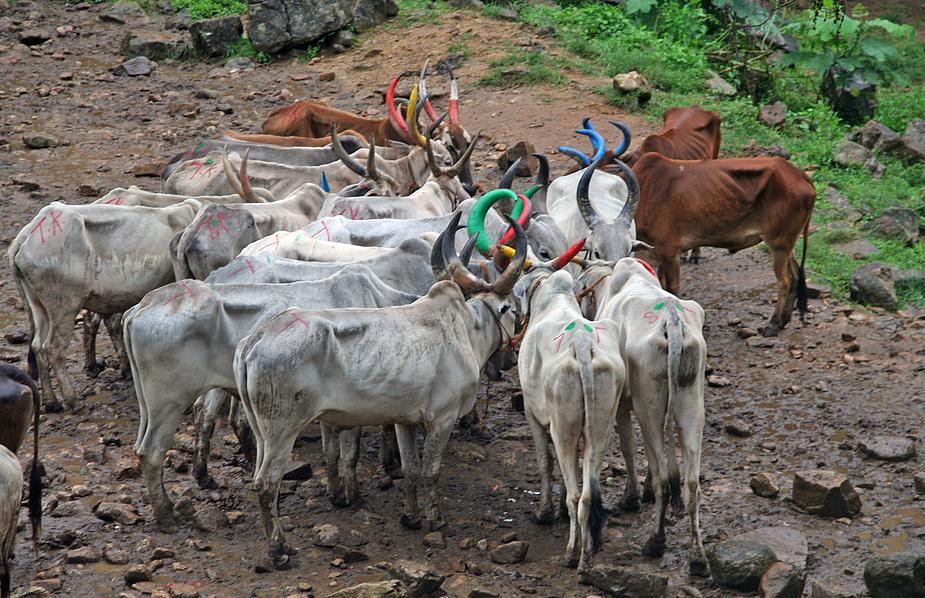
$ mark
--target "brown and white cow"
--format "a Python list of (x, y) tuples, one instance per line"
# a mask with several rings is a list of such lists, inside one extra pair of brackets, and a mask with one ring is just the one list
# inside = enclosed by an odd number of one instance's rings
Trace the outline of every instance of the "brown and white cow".
[[(661, 264), (659, 277), (664, 288), (675, 295), (680, 291), (680, 255), (686, 250), (702, 246), (720, 247), (735, 252), (765, 242), (771, 250), (778, 290), (777, 305), (769, 324), (763, 331), (764, 336), (775, 336), (790, 321), (795, 300), (802, 314), (806, 311), (806, 288), (804, 268), (809, 224), (817, 194), (808, 175), (788, 161), (775, 157), (704, 160), (673, 160), (656, 153), (647, 153), (633, 167), (640, 185), (641, 197), (635, 217), (638, 238), (655, 246), (645, 259)], [(797, 262), (792, 251), (802, 233), (804, 241), (802, 262)]]

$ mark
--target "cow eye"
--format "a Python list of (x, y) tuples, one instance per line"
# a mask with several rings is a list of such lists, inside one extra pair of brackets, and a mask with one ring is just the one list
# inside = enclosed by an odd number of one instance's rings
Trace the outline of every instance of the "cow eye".
[(552, 259), (550, 254), (548, 250), (542, 247), (539, 251), (539, 255), (543, 260), (547, 260)]
[(502, 315), (508, 312), (512, 307), (513, 306), (509, 303), (505, 302), (500, 304), (499, 309), (499, 314)]

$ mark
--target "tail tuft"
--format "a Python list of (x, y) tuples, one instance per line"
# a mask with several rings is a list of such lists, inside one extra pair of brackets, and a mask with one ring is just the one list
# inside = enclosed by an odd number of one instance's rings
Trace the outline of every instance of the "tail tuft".
[(592, 546), (595, 553), (599, 551), (603, 545), (603, 529), (605, 521), (605, 512), (603, 505), (600, 483), (596, 477), (591, 480), (591, 500), (589, 514), (588, 526), (592, 541)]

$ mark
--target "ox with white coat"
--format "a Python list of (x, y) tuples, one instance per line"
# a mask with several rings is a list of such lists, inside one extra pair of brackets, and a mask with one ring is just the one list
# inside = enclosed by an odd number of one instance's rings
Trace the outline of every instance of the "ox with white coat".
[(391, 248), (381, 247), (364, 247), (343, 243), (331, 242), (319, 239), (320, 234), (313, 237), (302, 231), (281, 231), (254, 242), (247, 246), (240, 252), (239, 256), (271, 256), (308, 261), (336, 262), (347, 261), (358, 261), (384, 255), (389, 252)]
[(124, 333), (140, 410), (139, 432), (135, 447), (147, 485), (155, 518), (164, 530), (177, 530), (173, 506), (163, 486), (162, 473), (163, 462), (184, 412), (201, 395), (214, 387), (236, 392), (232, 363), (235, 345), (258, 325), (293, 304), (312, 309), (340, 307), (381, 307), (411, 303), (418, 297), (385, 286), (368, 267), (354, 264), (323, 280), (285, 284), (215, 284), (184, 280), (158, 289), (145, 296), (138, 305), (127, 312), (124, 319)]
[[(570, 529), (565, 558), (568, 566), (577, 566), (581, 574), (589, 571), (602, 542), (602, 531), (605, 519), (599, 477), (612, 432), (612, 425), (626, 373), (620, 350), (617, 323), (608, 319), (588, 320), (583, 317), (573, 291), (574, 279), (567, 271), (551, 272), (541, 268), (525, 276), (515, 288), (515, 295), (519, 294), (523, 313), (529, 314), (529, 321), (518, 354), (518, 369), (524, 397), (525, 414), (534, 440), (541, 477), (541, 495), (533, 520), (542, 523), (552, 522), (555, 514), (552, 496), (553, 463), (548, 444), (552, 440), (564, 481)], [(581, 441), (583, 440), (583, 464), (579, 467)]]
[[(701, 443), (704, 424), (704, 385), (707, 349), (703, 334), (704, 311), (696, 302), (682, 300), (662, 289), (652, 269), (635, 258), (625, 258), (616, 264), (609, 280), (605, 280), (599, 288), (597, 317), (620, 321), (620, 347), (627, 369), (627, 381), (618, 411), (617, 424), (627, 469), (627, 488), (622, 504), (638, 508), (639, 487), (635, 464), (635, 443), (630, 416), (630, 405), (636, 414), (642, 433), (656, 497), (656, 520), (654, 530), (643, 549), (645, 555), (660, 556), (665, 550), (666, 513), (670, 501), (678, 508), (686, 500), (690, 523), (690, 569), (693, 574), (706, 575), (708, 571), (699, 525)], [(683, 476), (679, 475), (671, 429), (672, 420), (677, 430), (684, 470)], [(682, 499), (682, 476), (685, 491)]]
[(11, 586), (11, 562), (15, 541), (15, 535), (18, 524), (23, 482), (23, 475), (20, 463), (16, 455), (4, 446), (0, 444), (0, 598), (9, 598)]
[[(78, 314), (83, 308), (110, 318), (117, 318), (149, 291), (175, 280), (169, 254), (170, 239), (191, 222), (200, 206), (199, 201), (187, 200), (178, 204), (161, 208), (91, 204), (75, 206), (54, 202), (44, 208), (24, 227), (11, 244), (8, 251), (11, 268), (32, 326), (31, 348), (35, 355), (46, 409), (57, 410), (61, 408), (51, 384), (52, 369), (59, 382), (59, 389), (68, 408), (77, 409), (78, 394), (66, 370), (65, 353), (73, 337), (73, 325)], [(121, 338), (114, 338), (117, 349), (121, 348)], [(109, 330), (117, 332), (120, 328), (113, 323)]]
[[(443, 451), (456, 420), (474, 406), (479, 378), (487, 359), (508, 339), (505, 330), (512, 330), (515, 318), (506, 299), (522, 269), (526, 251), (525, 236), (517, 225), (517, 255), (503, 275), (492, 286), (474, 278), (456, 258), (450, 234), (445, 231), (433, 254), (436, 277), (452, 276), (457, 282), (446, 280), (435, 284), (427, 295), (409, 306), (379, 309), (315, 311), (287, 310), (258, 328), (238, 345), (235, 356), (235, 374), (243, 406), (257, 438), (258, 454), (254, 480), (269, 544), (270, 555), (277, 567), (287, 567), (294, 550), (286, 541), (278, 516), (278, 488), (297, 435), (306, 424), (316, 419), (331, 428), (396, 424), (406, 481), (406, 496), (402, 524), (412, 527), (421, 526), (416, 490), (422, 476), (426, 484), (425, 519), (432, 529), (442, 525), (436, 485)], [(419, 425), (426, 431), (422, 466), (418, 458), (415, 437)], [(325, 446), (326, 455), (336, 454), (336, 447)], [(467, 302), (464, 293), (478, 293)], [(454, 233), (458, 220), (446, 230)]]
[[(151, 192), (133, 185), (128, 188), (115, 188), (92, 203), (99, 204), (133, 206), (137, 205), (149, 207), (163, 207), (179, 203), (188, 199), (195, 199), (201, 202), (208, 201), (218, 204), (242, 203), (242, 196), (236, 193), (230, 195), (189, 197), (185, 195)], [(260, 203), (264, 201), (275, 201), (275, 196), (263, 189), (253, 189), (254, 193), (261, 199)]]

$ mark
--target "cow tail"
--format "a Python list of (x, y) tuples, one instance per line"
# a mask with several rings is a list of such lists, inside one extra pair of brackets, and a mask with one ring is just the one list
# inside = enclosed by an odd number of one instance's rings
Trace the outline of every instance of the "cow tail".
[(591, 427), (598, 425), (612, 425), (612, 422), (592, 422), (593, 404), (595, 393), (595, 384), (593, 366), (593, 351), (589, 342), (578, 345), (575, 349), (583, 395), (585, 444), (585, 451), (584, 476), (590, 486), (591, 499), (589, 507), (588, 529), (592, 542), (593, 552), (599, 551), (603, 545), (603, 529), (605, 521), (605, 516), (599, 479), (597, 475), (592, 475), (589, 459), (591, 453), (589, 444), (592, 437)]
[(41, 398), (37, 387), (34, 382), (31, 386), (33, 397), (33, 460), (30, 475), (29, 487), (28, 508), (29, 517), (32, 533), (33, 546), (37, 549), (37, 539), (41, 532), (42, 500), (42, 466), (39, 456), (39, 430), (41, 403)]
[(34, 333), (29, 336), (29, 348), (27, 357), (28, 369), (28, 373), (34, 380), (38, 380), (39, 376), (37, 358), (34, 350), (32, 346), (32, 341), (34, 337)]
[(679, 384), (681, 361), (683, 345), (683, 324), (678, 313), (677, 309), (670, 309), (669, 316), (666, 326), (666, 333), (668, 341), (668, 397), (663, 428), (663, 434), (667, 436), (666, 453), (669, 487), (669, 495), (672, 506), (678, 510), (683, 508), (680, 475), (675, 450), (675, 438), (670, 425), (674, 417), (674, 405), (679, 392)]
[(797, 305), (800, 315), (801, 323), (805, 323), (805, 316), (808, 310), (808, 292), (805, 274), (805, 264), (807, 255), (809, 227), (809, 221), (808, 219), (803, 232), (804, 245), (803, 243), (802, 257), (798, 272), (797, 291)]
[(0, 563), (0, 569), (2, 569), (2, 573), (0, 573), (0, 598), (9, 598), (10, 594), (11, 584), (10, 566), (6, 555), (2, 555), (2, 563)]

